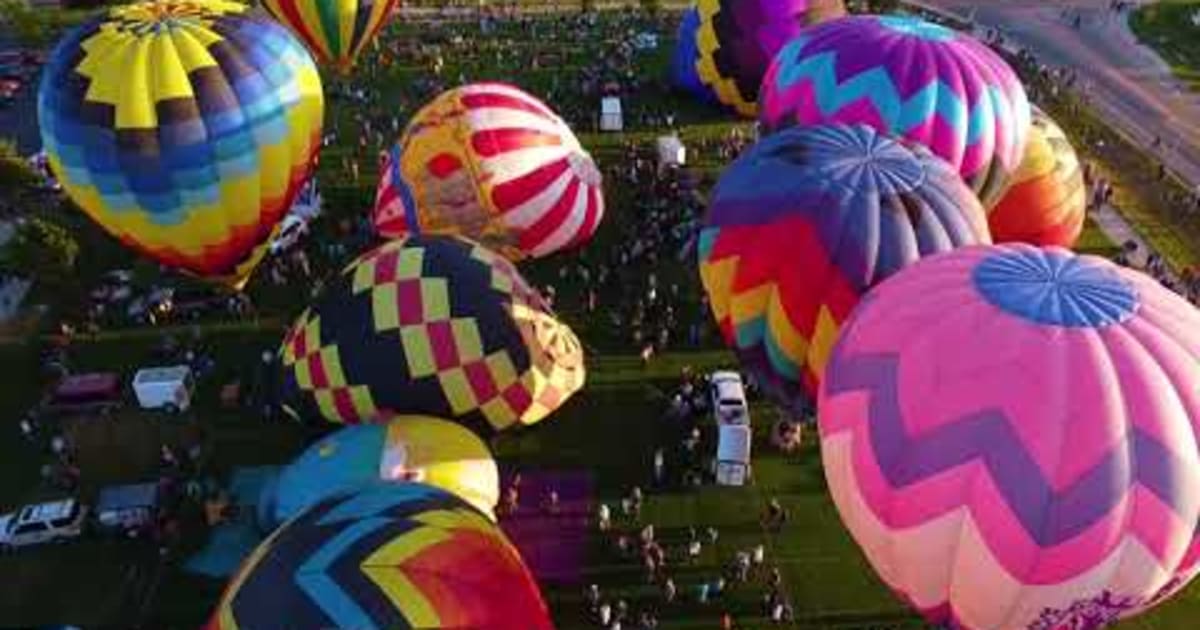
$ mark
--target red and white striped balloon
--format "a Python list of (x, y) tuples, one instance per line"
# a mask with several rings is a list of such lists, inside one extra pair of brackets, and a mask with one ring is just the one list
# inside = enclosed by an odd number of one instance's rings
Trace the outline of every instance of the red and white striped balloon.
[(567, 124), (542, 102), (512, 85), (479, 82), (444, 92), (418, 112), (384, 160), (374, 216), (377, 230), (389, 238), (412, 232), (462, 234), (513, 258), (540, 257), (587, 243), (597, 229), (604, 212), (600, 173)]

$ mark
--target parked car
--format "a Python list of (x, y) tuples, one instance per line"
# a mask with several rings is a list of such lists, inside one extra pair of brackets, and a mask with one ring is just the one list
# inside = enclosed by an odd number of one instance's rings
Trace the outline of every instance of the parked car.
[(210, 286), (195, 285), (179, 287), (173, 290), (168, 311), (173, 318), (191, 320), (198, 319), (203, 313), (212, 309), (223, 308), (227, 303), (228, 297)]
[(270, 245), (270, 254), (275, 255), (287, 251), (297, 244), (308, 232), (308, 222), (304, 219), (294, 215), (287, 215), (281, 223), (280, 231)]
[(159, 505), (159, 487), (157, 483), (146, 483), (111, 486), (101, 489), (95, 508), (96, 520), (102, 531), (130, 535), (136, 535), (153, 524)]
[(317, 186), (315, 179), (311, 179), (302, 187), (288, 213), (281, 222), (279, 232), (269, 246), (269, 251), (273, 256), (287, 251), (294, 246), (308, 234), (310, 223), (322, 214), (322, 197)]
[(710, 376), (711, 406), (717, 427), (717, 445), (713, 473), (718, 484), (740, 486), (746, 483), (750, 475), (750, 462), (752, 435), (744, 385), (740, 373), (729, 371), (717, 371)]
[(42, 401), (41, 407), (46, 411), (59, 412), (92, 412), (107, 413), (120, 407), (122, 403), (121, 378), (117, 373), (89, 373), (66, 376), (60, 380)]
[(139, 296), (132, 300), (126, 310), (127, 316), (132, 320), (151, 323), (155, 322), (160, 318), (170, 313), (173, 306), (172, 300), (174, 292), (173, 288), (154, 288), (144, 296)]
[(744, 385), (739, 373), (731, 371), (717, 371), (710, 376), (710, 384), (711, 406), (717, 424), (749, 424), (750, 420)]
[(25, 506), (15, 512), (0, 516), (0, 545), (5, 549), (19, 548), (51, 542), (60, 542), (79, 537), (82, 533), (88, 510), (75, 499), (70, 498), (61, 500)]
[(159, 410), (174, 413), (187, 410), (190, 406), (194, 383), (191, 367), (184, 365), (140, 369), (134, 377), (132, 386), (140, 407), (144, 409)]

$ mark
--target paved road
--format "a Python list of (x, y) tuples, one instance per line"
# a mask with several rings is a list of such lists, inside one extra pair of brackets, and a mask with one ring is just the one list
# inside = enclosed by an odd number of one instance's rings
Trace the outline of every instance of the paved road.
[[(999, 29), (1010, 40), (1031, 51), (1042, 61), (1053, 67), (1069, 67), (1077, 69), (1089, 99), (1109, 121), (1146, 146), (1150, 146), (1155, 138), (1162, 138), (1162, 144), (1157, 152), (1170, 168), (1193, 186), (1200, 184), (1200, 94), (1187, 91), (1176, 81), (1163, 61), (1148, 48), (1141, 45), (1129, 30), (1126, 21), (1111, 14), (1108, 0), (1003, 0), (924, 0), (926, 4), (974, 19), (977, 24)], [(1064, 9), (1081, 16), (1081, 28), (1077, 29), (1063, 16)]]

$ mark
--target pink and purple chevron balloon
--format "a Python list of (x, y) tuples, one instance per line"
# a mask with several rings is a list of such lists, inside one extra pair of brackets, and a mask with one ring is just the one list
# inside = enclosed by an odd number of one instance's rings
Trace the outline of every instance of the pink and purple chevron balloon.
[(822, 451), (829, 487), (842, 519), (882, 579), (931, 622), (952, 629), (1092, 630), (1145, 610), (1178, 592), (1200, 570), (1197, 525), (1200, 514), (1200, 311), (1147, 276), (1092, 256), (1078, 256), (1064, 249), (1012, 244), (968, 247), (922, 260), (885, 281), (862, 301), (842, 331), (825, 372), (818, 404)]
[(956, 167), (987, 208), (997, 201), (1022, 159), (1031, 116), (1026, 94), (1016, 74), (998, 55), (972, 37), (920, 19), (896, 16), (853, 16), (810, 27), (778, 52), (763, 80), (760, 97), (760, 120), (768, 131), (795, 124), (807, 126), (833, 123), (868, 124), (886, 133), (923, 144)]

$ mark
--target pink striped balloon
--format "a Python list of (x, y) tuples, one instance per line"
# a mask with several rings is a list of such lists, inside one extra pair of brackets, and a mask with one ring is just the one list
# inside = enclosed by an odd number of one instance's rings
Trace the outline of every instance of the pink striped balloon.
[(827, 365), (818, 404), (822, 452), (829, 487), (842, 519), (882, 579), (930, 621), (948, 628), (1054, 630), (1099, 628), (1153, 606), (1180, 590), (1200, 569), (1196, 533), (1200, 515), (1200, 311), (1147, 276), (1095, 257), (1077, 256), (1064, 249), (1012, 244), (968, 247), (919, 261), (878, 286), (850, 317)]
[(466, 235), (513, 260), (544, 256), (583, 245), (594, 235), (605, 212), (600, 174), (593, 161), (564, 121), (541, 101), (515, 87), (498, 83), (477, 83), (444, 92), (418, 112), (383, 161), (374, 214), (376, 230), (390, 239), (411, 233)]

